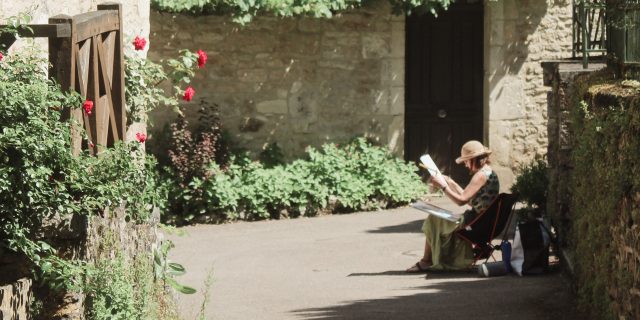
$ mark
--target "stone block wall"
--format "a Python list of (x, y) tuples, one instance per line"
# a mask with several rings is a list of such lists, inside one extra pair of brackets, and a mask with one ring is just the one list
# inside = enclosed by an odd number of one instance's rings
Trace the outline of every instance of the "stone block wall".
[(548, 141), (547, 130), (547, 121), (551, 119), (547, 113), (547, 89), (543, 85), (543, 71), (540, 61), (571, 57), (572, 31), (571, 1), (561, 0), (502, 0), (498, 1), (485, 1), (485, 138), (494, 152), (493, 160), (503, 186), (510, 186), (517, 173), (517, 168), (522, 164), (528, 163), (538, 154), (545, 155)]
[(32, 281), (26, 278), (22, 278), (12, 283), (4, 285), (0, 285), (0, 319), (5, 320), (24, 320), (29, 319), (28, 310), (29, 303), (31, 299), (31, 289)]
[[(94, 263), (115, 258), (116, 254), (120, 254), (128, 261), (138, 258), (151, 260), (153, 251), (163, 239), (163, 235), (159, 231), (157, 227), (160, 217), (159, 209), (154, 210), (152, 218), (148, 223), (138, 224), (129, 222), (124, 207), (119, 207), (112, 211), (106, 210), (99, 216), (89, 217), (77, 217), (47, 221), (39, 232), (45, 241), (53, 245), (65, 257)], [(28, 310), (33, 294), (31, 275), (29, 268), (30, 263), (24, 256), (0, 250), (0, 320), (10, 319), (15, 320), (27, 319)], [(46, 293), (51, 295), (44, 297), (35, 295), (44, 302), (41, 318), (48, 319), (84, 319), (84, 295), (80, 293), (72, 293), (60, 294)], [(149, 275), (155, 271), (150, 269)]]
[[(123, 21), (126, 36), (125, 41), (129, 38), (133, 39), (137, 35), (148, 37), (150, 25), (149, 21), (150, 9), (150, 0), (21, 0), (19, 1), (0, 1), (0, 25), (4, 22), (6, 18), (22, 13), (28, 13), (32, 18), (32, 24), (47, 24), (49, 18), (56, 15), (63, 14), (71, 16), (96, 10), (98, 4), (109, 2), (116, 2), (122, 4), (124, 14)], [(47, 45), (45, 40), (39, 40), (38, 43), (45, 50)]]
[[(268, 143), (276, 142), (290, 156), (301, 155), (307, 145), (319, 145), (325, 142), (341, 142), (359, 135), (368, 135), (401, 154), (403, 149), (404, 97), (404, 16), (393, 16), (387, 2), (383, 1), (369, 7), (337, 15), (331, 19), (258, 17), (245, 27), (232, 22), (227, 17), (211, 16), (196, 17), (152, 12), (151, 17), (152, 28), (150, 58), (157, 60), (176, 57), (178, 49), (205, 50), (210, 59), (204, 70), (199, 71), (193, 84), (196, 95), (188, 109), (197, 109), (200, 100), (219, 105), (224, 126), (241, 145), (258, 151)], [(162, 130), (170, 112), (158, 112), (151, 116), (156, 124), (155, 130)]]
[[(196, 109), (201, 98), (211, 104), (219, 104), (224, 126), (240, 144), (253, 150), (260, 150), (267, 143), (276, 142), (291, 156), (301, 155), (306, 145), (318, 145), (327, 141), (337, 142), (358, 135), (372, 136), (402, 157), (404, 146), (405, 18), (391, 14), (387, 2), (381, 1), (373, 6), (337, 15), (332, 19), (293, 18), (287, 19), (260, 17), (245, 27), (232, 23), (228, 18), (212, 16), (196, 17), (151, 12), (152, 27), (150, 57), (155, 60), (175, 57), (179, 49), (202, 50), (209, 52), (210, 62), (193, 84), (197, 98), (190, 104)], [(515, 176), (514, 171), (520, 164), (527, 163), (537, 154), (546, 154), (547, 134), (546, 88), (542, 84), (541, 60), (564, 58), (571, 56), (571, 2), (560, 0), (502, 0), (485, 2), (484, 112), (485, 140), (495, 151), (494, 163), (505, 189), (510, 186)], [(163, 109), (152, 116), (156, 123), (156, 132), (162, 130), (171, 113)]]

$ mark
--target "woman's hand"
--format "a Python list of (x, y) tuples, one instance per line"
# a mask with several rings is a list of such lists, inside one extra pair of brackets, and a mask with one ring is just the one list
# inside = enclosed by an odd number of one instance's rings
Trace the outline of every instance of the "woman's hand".
[(439, 175), (437, 176), (433, 176), (430, 178), (430, 182), (435, 186), (441, 188), (441, 189), (446, 187), (448, 185), (447, 182), (449, 178), (447, 176), (443, 175)]

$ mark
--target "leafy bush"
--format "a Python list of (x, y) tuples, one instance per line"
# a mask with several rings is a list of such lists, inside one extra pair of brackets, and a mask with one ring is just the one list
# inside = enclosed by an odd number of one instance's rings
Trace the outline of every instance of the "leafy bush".
[(223, 161), (228, 158), (226, 145), (221, 144), (221, 131), (220, 120), (217, 114), (217, 106), (211, 107), (203, 107), (199, 109), (199, 122), (201, 126), (193, 131), (190, 127), (187, 119), (181, 115), (170, 126), (171, 137), (170, 137), (168, 154), (169, 156), (169, 164), (179, 181), (181, 186), (187, 185), (195, 178), (207, 178), (212, 174), (208, 169), (209, 164), (219, 159)]
[(417, 168), (398, 159), (383, 148), (373, 146), (362, 137), (341, 147), (334, 144), (325, 144), (319, 150), (308, 148), (308, 159), (295, 161), (289, 164), (268, 167), (258, 162), (246, 162), (245, 158), (233, 161), (225, 171), (213, 163), (209, 166), (210, 176), (195, 179), (185, 188), (176, 188), (177, 195), (169, 197), (189, 204), (189, 211), (174, 212), (181, 221), (189, 221), (200, 215), (217, 215), (217, 220), (234, 219), (254, 219), (277, 218), (284, 216), (313, 215), (322, 212), (347, 212), (384, 208), (404, 204), (418, 197), (426, 192), (426, 187), (416, 174)]
[(86, 294), (86, 319), (91, 320), (115, 320), (119, 319), (123, 320), (136, 319), (142, 320), (179, 319), (171, 300), (165, 294), (166, 284), (161, 277), (167, 275), (163, 272), (148, 272), (155, 268), (155, 264), (145, 255), (139, 255), (127, 258), (114, 242), (113, 234), (109, 231), (103, 234), (102, 245), (106, 246), (105, 251), (112, 253), (116, 256), (110, 258), (102, 257), (95, 263), (87, 265), (85, 275), (84, 293)]
[(277, 143), (270, 143), (263, 149), (259, 156), (260, 162), (266, 167), (273, 167), (278, 165), (282, 165), (285, 163), (284, 159), (284, 155), (281, 149)]
[(25, 254), (33, 262), (35, 275), (46, 282), (52, 289), (79, 290), (82, 284), (83, 263), (59, 258), (55, 249), (38, 237), (43, 221), (77, 215), (95, 215), (107, 208), (126, 203), (129, 218), (135, 221), (146, 221), (153, 205), (161, 205), (161, 198), (155, 187), (157, 183), (156, 177), (145, 168), (139, 143), (118, 143), (115, 148), (104, 151), (100, 157), (92, 157), (87, 152), (72, 157), (70, 142), (70, 123), (60, 121), (64, 107), (80, 107), (82, 102), (78, 94), (64, 94), (57, 85), (46, 78), (45, 63), (35, 55), (11, 55), (0, 61), (0, 129), (0, 200), (3, 204), (0, 210), (0, 246)]
[(529, 164), (522, 165), (518, 170), (519, 174), (516, 179), (515, 183), (511, 188), (511, 192), (518, 193), (519, 195), (519, 199), (523, 200), (530, 208), (535, 208), (541, 212), (545, 212), (546, 206), (548, 182), (547, 163), (542, 158), (532, 160)]

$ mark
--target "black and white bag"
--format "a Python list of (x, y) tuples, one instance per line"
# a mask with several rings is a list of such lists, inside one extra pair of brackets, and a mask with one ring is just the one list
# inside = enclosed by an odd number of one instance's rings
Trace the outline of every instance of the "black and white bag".
[(549, 250), (551, 239), (550, 233), (542, 221), (538, 220), (531, 220), (517, 225), (514, 240), (512, 247), (510, 264), (514, 272), (521, 276), (531, 274), (542, 274), (548, 270), (549, 254)]

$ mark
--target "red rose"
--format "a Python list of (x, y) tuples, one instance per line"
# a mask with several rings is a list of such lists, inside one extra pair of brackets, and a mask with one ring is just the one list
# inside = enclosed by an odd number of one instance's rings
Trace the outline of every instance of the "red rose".
[[(3, 55), (0, 51), (0, 61), (2, 61), (4, 56)], [(205, 56), (205, 62), (206, 60), (206, 54)]]
[(138, 36), (137, 35), (133, 42), (134, 47), (136, 51), (144, 50), (145, 47), (147, 42), (145, 38), (142, 38)]
[(142, 133), (136, 133), (136, 138), (138, 142), (143, 143), (145, 142), (147, 137), (146, 134)]
[(85, 112), (87, 115), (91, 115), (94, 105), (93, 101), (89, 100), (86, 100), (83, 104), (83, 108)]
[(92, 148), (96, 147), (95, 146), (94, 143), (90, 141), (89, 143), (89, 147)]
[(198, 56), (197, 62), (198, 64), (198, 68), (202, 68), (204, 67), (206, 63), (208, 58), (206, 53), (202, 50), (198, 50), (197, 52)]
[(187, 101), (187, 102), (191, 101), (195, 93), (195, 90), (190, 86), (188, 87), (187, 87), (185, 91), (183, 96), (183, 100)]

